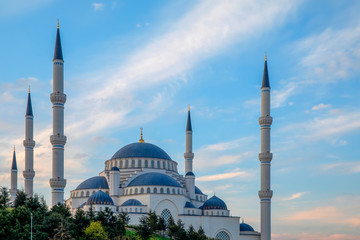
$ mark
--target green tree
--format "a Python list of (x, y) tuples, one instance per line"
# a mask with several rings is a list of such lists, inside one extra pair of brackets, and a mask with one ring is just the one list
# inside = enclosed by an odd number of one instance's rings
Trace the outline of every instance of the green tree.
[(129, 217), (128, 213), (124, 212), (120, 212), (122, 213), (119, 213), (118, 218), (122, 221), (124, 225), (128, 225), (129, 221), (130, 221), (130, 217)]
[(74, 238), (79, 239), (80, 239), (83, 237), (85, 228), (90, 224), (90, 220), (86, 213), (81, 209), (77, 209), (77, 210), (73, 219), (73, 234)]
[(10, 195), (6, 187), (0, 187), (0, 208), (3, 208), (4, 209), (10, 206)]
[(20, 206), (25, 206), (25, 205), (27, 201), (27, 196), (25, 192), (21, 190), (19, 190), (16, 195), (16, 197), (14, 201), (14, 204), (13, 204), (15, 208), (19, 207)]
[(148, 240), (151, 235), (152, 235), (152, 231), (149, 225), (149, 218), (146, 214), (146, 216), (141, 217), (139, 221), (139, 224), (136, 229), (137, 234), (139, 235), (142, 240)]
[(85, 229), (84, 233), (85, 237), (86, 240), (103, 240), (107, 239), (107, 234), (102, 226), (100, 221), (95, 221), (97, 222), (91, 222), (89, 226)]

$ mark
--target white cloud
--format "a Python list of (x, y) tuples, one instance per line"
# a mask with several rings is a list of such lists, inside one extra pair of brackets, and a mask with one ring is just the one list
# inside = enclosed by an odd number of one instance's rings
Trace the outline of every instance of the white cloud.
[(233, 172), (218, 174), (198, 177), (196, 180), (200, 182), (216, 181), (228, 179), (237, 178), (247, 178), (253, 175), (244, 171), (235, 171), (237, 172)]
[(334, 174), (351, 174), (360, 173), (360, 161), (355, 161), (357, 162), (340, 162), (325, 164), (321, 166), (321, 169), (326, 172), (331, 172)]
[(326, 104), (320, 103), (320, 104), (313, 106), (312, 109), (314, 111), (320, 110), (328, 108), (332, 107), (331, 106), (331, 104)]
[(306, 194), (308, 194), (308, 192), (297, 192), (299, 193), (295, 193), (288, 197), (282, 199), (282, 201), (289, 201), (301, 198), (302, 197)]
[(94, 11), (100, 11), (104, 9), (104, 4), (102, 3), (92, 3), (92, 5), (94, 9)]

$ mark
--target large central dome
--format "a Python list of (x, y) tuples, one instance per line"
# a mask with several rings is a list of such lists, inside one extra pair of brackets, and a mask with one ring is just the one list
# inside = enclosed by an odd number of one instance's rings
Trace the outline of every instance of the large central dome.
[(137, 142), (135, 143), (129, 144), (125, 146), (119, 150), (113, 155), (111, 159), (124, 158), (137, 158), (141, 157), (146, 158), (154, 158), (171, 160), (170, 156), (163, 150), (159, 147), (155, 145), (150, 143), (141, 142)]

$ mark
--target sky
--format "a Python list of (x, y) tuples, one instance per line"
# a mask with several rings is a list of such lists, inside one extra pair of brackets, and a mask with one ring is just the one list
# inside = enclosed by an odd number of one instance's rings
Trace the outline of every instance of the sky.
[(267, 51), (271, 94), (271, 114), (273, 118), (271, 145), (273, 155), (271, 184), (274, 194), (272, 201), (272, 231), (274, 240), (360, 240), (360, 99), (360, 15), (360, 2), (328, 0), (256, 1), (249, 0), (167, 1), (163, 0), (143, 1), (108, 0), (98, 1), (15, 0), (11, 1), (0, 0), (0, 185), (9, 187), (13, 145), (17, 148), (18, 186), (23, 189), (24, 147), (24, 119), (29, 84), (31, 89), (34, 116), (35, 164), (34, 191), (42, 195), (50, 203), (51, 147), (49, 139), (52, 129), (52, 106), (48, 96), (52, 91), (52, 62), (56, 32), (56, 21), (60, 19), (60, 29), (65, 67), (65, 134), (68, 140), (65, 149), (65, 177), (67, 181), (64, 198), (82, 181), (96, 175), (104, 169), (104, 163), (120, 148), (139, 139), (141, 126), (144, 130), (144, 140), (159, 146), (178, 162), (179, 173), (184, 174), (185, 130), (188, 104), (191, 108), (194, 143), (194, 170), (197, 186), (209, 196), (216, 195), (225, 201), (233, 216), (240, 216), (256, 230), (260, 231), (259, 206), (260, 164), (258, 158), (260, 147), (260, 90), (264, 65), (264, 55)]

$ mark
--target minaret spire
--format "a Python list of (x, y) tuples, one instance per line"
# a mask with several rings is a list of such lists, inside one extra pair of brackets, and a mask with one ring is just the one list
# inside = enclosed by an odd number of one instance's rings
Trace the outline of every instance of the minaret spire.
[(16, 154), (15, 150), (15, 146), (14, 146), (12, 162), (11, 169), (11, 186), (9, 191), (10, 193), (10, 197), (12, 202), (14, 202), (18, 190), (17, 189), (17, 178), (18, 180), (17, 171)]
[(35, 174), (35, 172), (33, 168), (34, 156), (34, 150), (35, 142), (33, 139), (33, 117), (34, 119), (32, 107), (30, 89), (30, 85), (29, 87), (28, 98), (25, 117), (25, 140), (24, 138), (23, 144), (25, 148), (25, 167), (23, 172), (24, 180), (24, 188), (25, 192), (28, 196), (32, 196), (33, 194), (33, 181)]
[(63, 68), (64, 62), (62, 52), (59, 27), (57, 27), (57, 32), (56, 36), (54, 56), (53, 63), (53, 93), (50, 94), (50, 98), (53, 105), (53, 135), (50, 136), (50, 141), (52, 145), (52, 177), (49, 182), (52, 189), (52, 206), (64, 202), (64, 189), (66, 185), (66, 179), (64, 179), (64, 147), (66, 143), (66, 137), (64, 134), (64, 105), (66, 101), (66, 96), (64, 93), (64, 89)]
[(192, 151), (192, 129), (190, 111), (190, 104), (188, 108), (188, 113), (186, 129), (186, 151), (184, 155), (185, 161), (185, 172), (186, 188), (189, 195), (190, 199), (195, 199), (195, 176), (193, 172), (193, 162), (194, 154)]
[(261, 129), (261, 153), (259, 154), (259, 158), (261, 165), (261, 189), (258, 194), (260, 199), (261, 207), (261, 240), (271, 240), (271, 199), (273, 195), (273, 191), (271, 189), (271, 161), (273, 156), (270, 150), (270, 134), (272, 121), (272, 117), (270, 115), (270, 87), (268, 74), (267, 61), (267, 57), (265, 53), (265, 61), (263, 79), (261, 91), (261, 117), (259, 118), (259, 122)]

